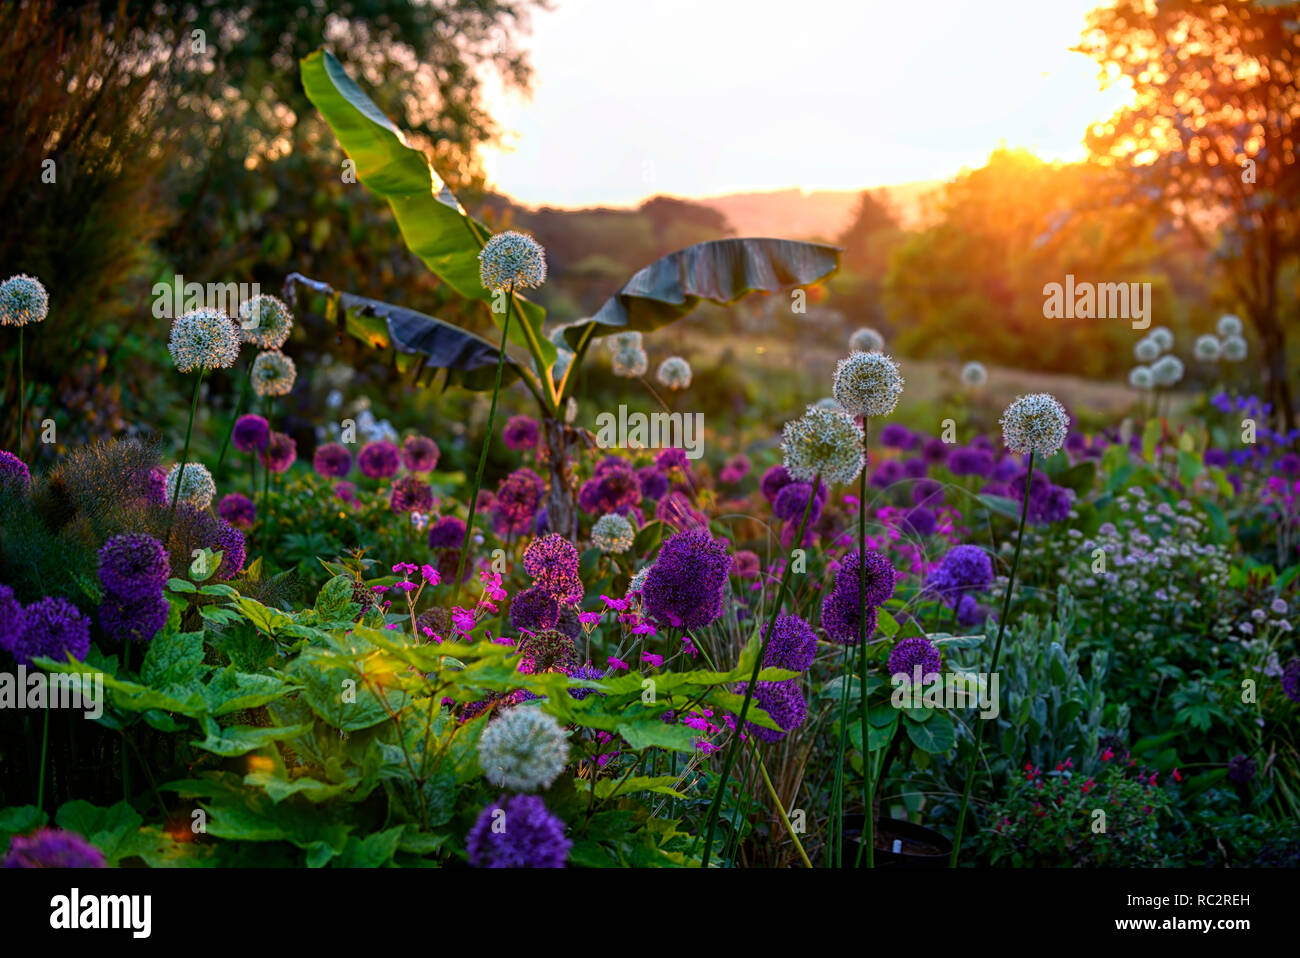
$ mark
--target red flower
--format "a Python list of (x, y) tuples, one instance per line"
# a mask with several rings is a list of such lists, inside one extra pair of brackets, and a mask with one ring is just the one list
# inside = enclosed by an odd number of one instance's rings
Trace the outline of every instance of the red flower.
[(1182, 777), (1177, 768), (1175, 768), (1172, 774), (1175, 782), (1182, 782)]
[(1102, 761), (1107, 762), (1112, 758), (1113, 758), (1115, 753), (1113, 751), (1109, 746), (1104, 751), (1101, 756)]

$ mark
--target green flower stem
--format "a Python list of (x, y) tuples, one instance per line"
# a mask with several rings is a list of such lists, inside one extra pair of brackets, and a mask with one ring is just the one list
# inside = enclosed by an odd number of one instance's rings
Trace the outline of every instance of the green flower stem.
[[(1016, 546), (1004, 601), (989, 674), (996, 672), (1022, 549), (1030, 488), (1034, 464), (1034, 454), (1032, 450), (1029, 457)], [(974, 743), (975, 748), (965, 781), (962, 799), (954, 832), (953, 845), (949, 867), (956, 867), (961, 846), (964, 823), (975, 773), (978, 764), (984, 729), (988, 722), (982, 721), (977, 725)]]
[(269, 449), (273, 408), (273, 397), (267, 396), (266, 400), (267, 404), (268, 440), (263, 467), (263, 495), (262, 500), (263, 514), (263, 520), (261, 540), (261, 552), (263, 560), (264, 571), (267, 564), (267, 543), (272, 512), (270, 493), (270, 481), (271, 471), (269, 459)]
[(869, 419), (863, 415), (863, 466), (859, 480), (859, 510), (858, 533), (859, 565), (859, 650), (860, 714), (861, 726), (865, 814), (864, 841), (859, 846), (859, 866), (864, 846), (867, 868), (874, 868), (874, 802), (869, 740), (866, 643), (867, 639), (866, 620), (866, 566), (865, 562), (866, 522), (865, 513), (867, 489), (868, 439)]
[(219, 455), (217, 465), (219, 469), (223, 465), (231, 440), (236, 421), (239, 417), (245, 401), (251, 376), (251, 368), (248, 375), (242, 378), (239, 396), (232, 412)]
[(21, 460), (23, 453), (24, 424), (25, 416), (25, 389), (24, 366), (24, 327), (19, 325), (19, 334), (18, 364), (19, 384), (19, 408), (17, 446), (18, 456)]
[(176, 479), (168, 521), (164, 538), (164, 545), (169, 540), (186, 466), (201, 383), (206, 370), (201, 368), (195, 382), (191, 406), (180, 465), (176, 475)]
[[(708, 867), (718, 818), (727, 783), (734, 765), (743, 733), (745, 722), (767, 647), (771, 639), (776, 621), (788, 590), (793, 564), (787, 559), (777, 597), (768, 620), (759, 652), (755, 660), (742, 705), (724, 762), (723, 770), (716, 792), (710, 805), (701, 867)], [(820, 480), (820, 473), (813, 478), (812, 488), (794, 542), (801, 545)]]
[(462, 588), (462, 578), (473, 530), (477, 501), (490, 445), (492, 440), (494, 423), (500, 389), (508, 339), (508, 334), (514, 301), (513, 282), (508, 289), (506, 316), (502, 328), (502, 337), (486, 432), (481, 448), (480, 455), (466, 519), (466, 527), (461, 550), (458, 560), (454, 585), (455, 594), (459, 595)]
[(45, 778), (45, 773), (49, 733), (49, 716), (50, 710), (48, 704), (43, 710), (44, 714), (37, 794), (36, 805), (38, 809), (44, 810), (43, 801)]
[(843, 827), (844, 755), (847, 748), (847, 722), (849, 693), (852, 675), (851, 650), (847, 645), (844, 650), (844, 662), (841, 676), (840, 731), (837, 752), (837, 758), (832, 792), (833, 802), (831, 813), (833, 825), (832, 867), (839, 867), (842, 862), (842, 837)]

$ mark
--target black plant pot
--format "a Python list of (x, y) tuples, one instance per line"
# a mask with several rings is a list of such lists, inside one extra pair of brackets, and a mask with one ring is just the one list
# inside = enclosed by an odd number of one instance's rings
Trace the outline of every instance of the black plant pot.
[[(905, 821), (887, 818), (876, 820), (876, 846), (874, 859), (876, 867), (920, 868), (947, 868), (952, 848), (952, 842), (940, 833), (929, 828)], [(866, 816), (859, 814), (846, 814), (844, 820), (844, 836), (846, 840), (846, 861), (857, 861), (857, 847), (860, 843)], [(898, 842), (899, 851), (892, 850)], [(850, 860), (848, 848), (853, 850)]]

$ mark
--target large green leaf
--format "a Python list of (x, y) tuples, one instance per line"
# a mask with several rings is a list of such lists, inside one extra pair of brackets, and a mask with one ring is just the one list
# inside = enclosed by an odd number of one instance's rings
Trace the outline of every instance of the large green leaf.
[(651, 332), (692, 312), (703, 299), (726, 306), (755, 291), (776, 292), (815, 283), (838, 271), (841, 248), (829, 245), (771, 238), (733, 238), (700, 243), (667, 255), (636, 272), (589, 320), (565, 328), (565, 340), (576, 349), (593, 338), (627, 330)]
[[(390, 204), (408, 247), (443, 281), (464, 297), (490, 302), (494, 296), (480, 282), (478, 255), (491, 232), (471, 217), (430, 165), (425, 153), (407, 144), (404, 134), (378, 107), (328, 51), (318, 50), (300, 61), (303, 88), (354, 163), (358, 180)], [(543, 335), (544, 309), (516, 295), (516, 301), (525, 323), (511, 323), (511, 341), (539, 352), (548, 368), (555, 361), (556, 349)], [(505, 312), (493, 314), (494, 323), (502, 324)]]

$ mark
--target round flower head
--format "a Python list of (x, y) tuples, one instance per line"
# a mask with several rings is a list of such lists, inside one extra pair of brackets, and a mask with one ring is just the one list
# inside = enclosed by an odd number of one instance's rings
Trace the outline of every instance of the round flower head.
[(628, 330), (611, 335), (607, 340), (607, 345), (610, 350), (615, 353), (627, 350), (643, 350), (643, 334), (638, 331)]
[(504, 712), (487, 726), (478, 742), (478, 759), (487, 780), (496, 786), (524, 792), (548, 787), (560, 775), (568, 761), (569, 745), (566, 733), (554, 717), (536, 707), (517, 707)]
[[(866, 602), (868, 606), (875, 607), (881, 605), (893, 595), (898, 574), (889, 560), (882, 552), (867, 548), (865, 555)], [(859, 580), (862, 563), (858, 551), (854, 550), (843, 558), (836, 573), (834, 590), (851, 596), (856, 603), (859, 596), (860, 584)]]
[(1159, 359), (1152, 367), (1152, 376), (1157, 385), (1165, 387), (1171, 387), (1177, 384), (1184, 377), (1184, 364), (1176, 355), (1166, 354)]
[(48, 316), (48, 296), (43, 285), (37, 278), (18, 273), (0, 284), (0, 326), (24, 326), (28, 324), (42, 322)]
[(692, 380), (692, 370), (688, 362), (680, 356), (673, 356), (664, 360), (657, 369), (656, 377), (659, 383), (670, 390), (683, 390), (689, 388)]
[(1239, 317), (1233, 314), (1225, 314), (1219, 318), (1216, 324), (1216, 332), (1220, 338), (1225, 339), (1235, 336), (1241, 336), (1243, 331), (1243, 324)]
[(1159, 326), (1154, 328), (1148, 333), (1148, 337), (1155, 342), (1159, 349), (1163, 352), (1172, 349), (1174, 342), (1174, 337), (1171, 331), (1167, 327)]
[(1144, 337), (1134, 346), (1134, 354), (1136, 359), (1143, 363), (1150, 363), (1156, 360), (1160, 355), (1162, 351), (1157, 342), (1153, 339), (1149, 337)]
[(1243, 754), (1239, 754), (1228, 762), (1227, 778), (1235, 784), (1240, 785), (1246, 785), (1255, 777), (1257, 770), (1257, 764), (1254, 760)]
[(512, 627), (517, 631), (539, 631), (553, 628), (558, 622), (560, 608), (556, 600), (537, 587), (533, 587), (516, 594), (511, 602), (509, 616)]
[(1248, 351), (1247, 342), (1242, 336), (1234, 335), (1225, 338), (1222, 345), (1222, 358), (1231, 362), (1240, 362), (1246, 358)]
[(30, 483), (30, 473), (27, 465), (15, 455), (6, 451), (0, 451), (0, 487), (11, 483), (26, 488)]
[(180, 482), (179, 501), (189, 503), (201, 509), (208, 508), (216, 494), (215, 483), (208, 469), (200, 463), (190, 462), (185, 464), (183, 477), (180, 464), (175, 465), (167, 472), (165, 488), (166, 501), (169, 505), (176, 496), (178, 477)]
[(993, 577), (991, 557), (985, 550), (976, 545), (957, 545), (948, 551), (941, 562), (927, 577), (925, 589), (938, 593), (947, 601), (968, 591), (985, 589), (991, 584)]
[(781, 490), (793, 481), (789, 473), (783, 465), (774, 465), (765, 471), (760, 481), (760, 491), (767, 500), (774, 503)]
[[(804, 671), (810, 667), (816, 654), (816, 637), (810, 625), (797, 615), (784, 614), (777, 617), (764, 658), (764, 666), (800, 671)], [(761, 629), (766, 637), (766, 622)]]
[(430, 526), (428, 537), (428, 545), (430, 549), (459, 549), (464, 541), (465, 529), (465, 523), (459, 518), (452, 516), (443, 516)]
[(363, 475), (369, 478), (376, 479), (390, 478), (396, 474), (401, 464), (401, 458), (397, 445), (387, 440), (379, 440), (366, 443), (358, 456), (358, 466)]
[(245, 529), (250, 528), (254, 522), (257, 514), (255, 504), (247, 497), (240, 493), (228, 493), (219, 501), (217, 511), (220, 517), (235, 527)]
[(293, 327), (293, 315), (288, 305), (275, 296), (260, 294), (242, 302), (240, 309), (240, 335), (244, 342), (251, 343), (268, 350), (279, 350), (287, 340)]
[(593, 526), (591, 536), (593, 545), (603, 553), (622, 554), (632, 547), (635, 535), (632, 525), (625, 517), (615, 513), (610, 513), (601, 517)]
[(149, 595), (160, 594), (170, 575), (170, 562), (167, 552), (160, 541), (146, 534), (134, 533), (121, 533), (109, 538), (98, 551), (98, 569), (100, 580), (108, 591), (121, 598), (134, 599)]
[(560, 672), (567, 673), (577, 666), (579, 660), (574, 639), (557, 629), (548, 628), (523, 637), (518, 644), (518, 649), (521, 654), (519, 670), (526, 674), (535, 674), (548, 672)]
[(251, 382), (254, 393), (261, 397), (288, 395), (292, 390), (296, 377), (296, 367), (291, 358), (276, 349), (260, 353), (254, 361), (251, 373)]
[(109, 593), (99, 607), (99, 621), (104, 632), (113, 642), (150, 642), (165, 625), (170, 607), (164, 595), (160, 592), (135, 599), (127, 599)]
[(898, 423), (887, 423), (880, 432), (880, 441), (883, 446), (905, 450), (910, 450), (916, 447), (920, 441), (920, 437), (905, 426)]
[(242, 452), (247, 453), (259, 452), (265, 449), (269, 439), (270, 431), (268, 421), (263, 417), (253, 414), (244, 414), (237, 419), (232, 433), (232, 444)]
[(26, 607), (24, 611), (25, 629), (13, 644), (11, 651), (18, 663), (30, 666), (36, 657), (46, 657), (62, 662), (70, 655), (78, 661), (84, 661), (90, 647), (89, 622), (72, 603), (62, 597), (46, 597)]
[(883, 338), (875, 329), (864, 327), (854, 331), (849, 340), (849, 348), (855, 352), (873, 352), (884, 351), (885, 342)]
[(502, 534), (523, 534), (531, 528), (536, 518), (545, 489), (544, 481), (533, 471), (525, 468), (517, 470), (506, 477), (500, 483), (492, 509), (497, 530)]
[(577, 550), (565, 537), (558, 534), (550, 534), (533, 540), (524, 552), (523, 561), (526, 572), (533, 577), (535, 585), (563, 605), (571, 605), (581, 600), (584, 589), (578, 574), (579, 562)]
[(638, 485), (642, 496), (649, 499), (660, 499), (668, 492), (669, 484), (668, 477), (656, 466), (645, 466), (637, 470)]
[(481, 284), (487, 289), (495, 291), (509, 288), (533, 288), (541, 286), (546, 278), (547, 270), (544, 248), (532, 237), (516, 231), (505, 231), (490, 238), (479, 255)]
[(440, 450), (434, 440), (426, 436), (414, 435), (406, 438), (403, 443), (402, 452), (403, 462), (408, 470), (415, 473), (426, 473), (434, 470), (440, 458)]
[(233, 366), (238, 357), (240, 345), (238, 326), (226, 314), (218, 310), (204, 308), (187, 312), (174, 321), (169, 342), (169, 350), (177, 370), (183, 373), (198, 370), (206, 371)]
[(404, 475), (393, 482), (390, 495), (390, 508), (393, 512), (402, 513), (417, 512), (426, 513), (433, 510), (433, 492), (431, 486), (414, 475)]
[[(788, 680), (777, 682), (758, 682), (754, 690), (753, 703), (764, 710), (780, 728), (780, 731), (762, 727), (746, 720), (746, 732), (765, 742), (771, 743), (779, 741), (790, 731), (802, 725), (807, 716), (807, 705), (797, 680)], [(735, 689), (736, 694), (744, 696), (748, 683), (740, 683)]]
[(534, 448), (538, 444), (539, 432), (537, 422), (531, 417), (523, 415), (511, 416), (503, 429), (502, 436), (505, 445), (512, 450), (520, 451)]
[(313, 456), (313, 465), (318, 474), (327, 478), (345, 478), (351, 470), (352, 458), (346, 447), (338, 443), (331, 442), (318, 446)]
[(8, 585), (0, 584), (0, 648), (11, 652), (20, 639), (26, 627), (25, 614), (21, 604), (15, 597), (12, 589)]
[(978, 388), (983, 386), (987, 383), (988, 375), (987, 371), (983, 364), (976, 361), (972, 361), (965, 364), (961, 371), (960, 377), (962, 384), (970, 388)]
[(53, 828), (42, 828), (29, 835), (17, 835), (13, 837), (3, 862), (3, 868), (106, 868), (105, 856), (100, 850), (77, 833)]
[(1139, 365), (1130, 370), (1128, 380), (1130, 387), (1144, 391), (1152, 389), (1154, 385), (1154, 378), (1149, 366)]
[(1196, 359), (1201, 362), (1214, 362), (1220, 359), (1222, 354), (1222, 343), (1213, 335), (1206, 334), (1198, 337), (1195, 342), (1193, 352)]
[(834, 377), (833, 396), (843, 409), (853, 416), (884, 416), (893, 411), (903, 390), (904, 382), (896, 362), (881, 352), (855, 352), (839, 361)]
[(863, 443), (864, 435), (862, 428), (846, 412), (809, 407), (802, 418), (786, 423), (782, 444), (785, 469), (794, 480), (810, 481), (819, 474), (824, 482), (831, 484), (848, 484), (856, 478), (864, 465)]
[[(778, 494), (773, 504), (773, 511), (777, 518), (787, 521), (800, 521), (807, 510), (809, 524), (815, 523), (820, 517), (822, 505), (825, 500), (826, 484), (819, 483), (818, 494), (814, 496), (812, 484), (803, 482), (795, 482), (784, 487)], [(809, 505), (810, 496), (813, 501), (810, 510)]]
[(1019, 397), (1007, 407), (1001, 420), (1005, 445), (1014, 453), (1021, 454), (1032, 452), (1043, 458), (1049, 457), (1061, 448), (1068, 432), (1068, 417), (1064, 407), (1051, 394), (1037, 393)]
[(565, 835), (564, 823), (549, 812), (539, 796), (517, 795), (500, 799), (484, 808), (466, 838), (466, 849), (470, 866), (476, 868), (564, 868), (573, 843)]
[(931, 675), (939, 673), (941, 666), (941, 656), (939, 650), (928, 638), (918, 636), (901, 639), (891, 651), (888, 662), (888, 669), (891, 677), (904, 675), (910, 685), (915, 679), (918, 668), (922, 683)]
[(638, 349), (625, 349), (616, 353), (611, 362), (613, 374), (621, 378), (636, 378), (645, 374), (648, 368), (648, 357), (644, 350)]
[(287, 471), (296, 460), (296, 440), (284, 433), (273, 431), (270, 435), (265, 453), (262, 457), (263, 464), (272, 472), (279, 474)]
[(709, 624), (722, 615), (722, 604), (732, 559), (722, 544), (713, 538), (705, 528), (697, 527), (673, 535), (665, 541), (641, 588), (644, 608), (651, 617), (667, 625), (678, 628), (697, 629)]

